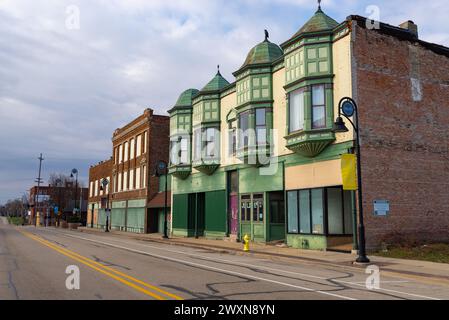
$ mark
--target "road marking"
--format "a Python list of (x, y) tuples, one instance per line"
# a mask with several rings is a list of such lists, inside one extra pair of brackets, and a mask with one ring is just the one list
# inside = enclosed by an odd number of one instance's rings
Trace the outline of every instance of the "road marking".
[[(71, 254), (76, 256), (81, 259), (85, 260), (90, 263), (91, 263), (125, 278), (151, 289), (168, 296), (176, 300), (183, 300), (183, 298), (182, 298), (164, 290), (163, 290), (156, 286), (147, 283), (126, 274), (112, 268), (99, 263), (98, 262), (91, 259), (83, 256), (75, 252), (65, 248), (63, 248), (57, 247), (63, 250), (65, 250)], [(52, 245), (54, 245), (52, 243), (44, 239), (40, 238), (41, 239)]]
[[(341, 283), (355, 286), (364, 288), (367, 292), (373, 292), (382, 291), (392, 293), (401, 294), (418, 298), (438, 301), (442, 299), (432, 297), (400, 291), (382, 288), (374, 290), (368, 290), (365, 284), (359, 284), (355, 282), (346, 281), (338, 279), (334, 280), (324, 277), (316, 276), (308, 274), (289, 271), (268, 267), (262, 266), (258, 267), (260, 269), (269, 270), (306, 277), (329, 281), (330, 280)], [(136, 243), (136, 245), (168, 252), (199, 257), (208, 260), (212, 262), (223, 262), (230, 263), (236, 266), (256, 267), (253, 265), (242, 263), (235, 263), (234, 261), (230, 260), (214, 258), (209, 257), (192, 253), (188, 253), (181, 251), (167, 249), (163, 249), (149, 245)], [(133, 251), (134, 249), (123, 247), (119, 247), (113, 244), (87, 238), (71, 235), (61, 232), (50, 231), (51, 232), (82, 240), (103, 244), (122, 249)], [(157, 257), (157, 255), (148, 253), (146, 254)], [(118, 242), (120, 241), (108, 239), (108, 241), (114, 241)], [(385, 280), (381, 283), (387, 283)], [(164, 256), (163, 259), (168, 258)]]
[[(67, 236), (87, 241), (105, 245), (119, 249), (125, 250), (136, 253), (161, 259), (175, 262), (192, 266), (221, 272), (226, 274), (249, 278), (256, 280), (263, 281), (302, 290), (321, 294), (330, 296), (346, 300), (357, 300), (357, 299), (345, 296), (324, 291), (291, 284), (270, 279), (255, 276), (229, 270), (223, 269), (201, 264), (180, 259), (178, 259), (151, 253), (144, 251), (139, 250), (121, 246), (101, 241), (69, 235)], [(62, 234), (64, 233), (55, 232), (54, 233)]]
[[(131, 282), (122, 278), (126, 278), (141, 285), (159, 292), (174, 299), (179, 300), (183, 300), (183, 298), (170, 293), (155, 286), (149, 284), (137, 279), (92, 260), (67, 249), (59, 247), (33, 234), (26, 232), (20, 232), (29, 238), (42, 244), (64, 255), (89, 267), (114, 279), (136, 290), (152, 297), (159, 300), (165, 300), (165, 298), (161, 296), (143, 288)], [(118, 275), (114, 275), (114, 273)]]

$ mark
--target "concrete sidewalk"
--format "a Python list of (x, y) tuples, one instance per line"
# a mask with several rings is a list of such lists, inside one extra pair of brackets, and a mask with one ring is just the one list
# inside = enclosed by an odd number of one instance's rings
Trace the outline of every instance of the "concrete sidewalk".
[[(261, 256), (277, 260), (282, 259), (291, 259), (300, 260), (305, 263), (324, 264), (331, 266), (341, 266), (363, 269), (367, 266), (362, 266), (354, 265), (354, 261), (356, 256), (349, 254), (339, 252), (306, 250), (270, 245), (251, 243), (249, 253), (243, 252), (243, 244), (221, 240), (217, 240), (174, 237), (167, 240), (162, 238), (160, 234), (135, 234), (115, 231), (111, 231), (108, 235), (138, 240), (190, 247), (232, 254), (244, 255)], [(420, 280), (429, 283), (436, 283), (449, 285), (449, 264), (444, 264), (422, 261), (409, 260), (370, 256), (371, 265), (376, 265), (380, 267), (382, 273), (398, 276), (415, 280)], [(87, 228), (80, 228), (76, 231), (93, 234), (105, 235), (103, 230)]]

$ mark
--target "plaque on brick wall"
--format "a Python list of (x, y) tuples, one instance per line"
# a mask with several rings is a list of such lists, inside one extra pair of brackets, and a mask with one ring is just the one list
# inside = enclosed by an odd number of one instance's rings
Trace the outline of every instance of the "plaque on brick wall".
[(377, 216), (388, 216), (390, 212), (390, 205), (389, 201), (385, 200), (375, 200), (374, 203), (374, 215)]

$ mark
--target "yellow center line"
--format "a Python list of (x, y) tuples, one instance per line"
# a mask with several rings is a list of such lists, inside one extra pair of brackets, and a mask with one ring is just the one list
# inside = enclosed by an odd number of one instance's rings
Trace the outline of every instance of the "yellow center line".
[(132, 283), (113, 274), (114, 273), (122, 277), (130, 280), (143, 286), (163, 294), (174, 299), (179, 300), (183, 300), (183, 298), (170, 293), (157, 287), (142, 281), (123, 273), (111, 268), (103, 265), (95, 261), (83, 256), (76, 253), (70, 250), (63, 248), (57, 246), (48, 241), (30, 233), (21, 231), (21, 233), (30, 238), (41, 243), (42, 244), (60, 253), (86, 265), (97, 271), (109, 276), (114, 279), (123, 283), (137, 290), (153, 297), (159, 300), (165, 300), (164, 298), (152, 292), (138, 286)]

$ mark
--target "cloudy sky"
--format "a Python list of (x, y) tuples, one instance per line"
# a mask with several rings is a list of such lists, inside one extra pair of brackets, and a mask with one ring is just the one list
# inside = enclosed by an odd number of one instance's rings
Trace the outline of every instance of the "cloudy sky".
[[(216, 72), (216, 65), (220, 63), (222, 72), (229, 81), (233, 81), (232, 72), (238, 69), (251, 47), (263, 40), (265, 27), (270, 31), (272, 41), (278, 43), (285, 41), (299, 29), (316, 10), (316, 0), (61, 0), (0, 0), (0, 203), (23, 194), (32, 184), (37, 175), (39, 152), (44, 153), (43, 174), (45, 183), (51, 172), (69, 173), (74, 166), (80, 170), (81, 179), (87, 181), (89, 165), (109, 157), (111, 153), (111, 136), (114, 129), (125, 124), (150, 107), (163, 115), (174, 104), (180, 92), (188, 88), (202, 88)], [(366, 11), (369, 5), (378, 5), (381, 21), (396, 25), (408, 19), (414, 20), (419, 26), (421, 39), (449, 46), (449, 5), (447, 0), (422, 1), (354, 0), (323, 0), (323, 10), (339, 22), (351, 14), (368, 15)], [(79, 10), (79, 30), (74, 18)]]

